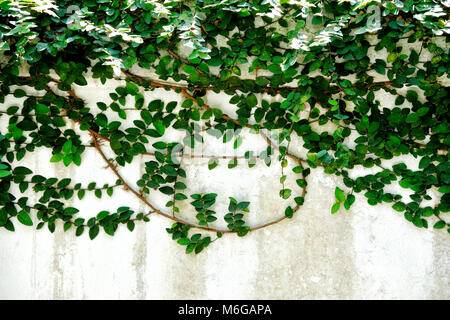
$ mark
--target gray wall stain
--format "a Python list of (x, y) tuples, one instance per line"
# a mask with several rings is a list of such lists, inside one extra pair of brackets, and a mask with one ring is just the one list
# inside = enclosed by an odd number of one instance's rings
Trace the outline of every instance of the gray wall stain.
[(37, 267), (37, 263), (36, 258), (37, 260), (37, 254), (36, 249), (37, 251), (36, 236), (36, 231), (34, 231), (32, 237), (31, 258), (31, 266), (30, 270), (31, 274), (31, 280), (30, 285), (34, 293), (38, 291), (38, 282)]
[(427, 284), (430, 288), (431, 292), (430, 299), (450, 299), (450, 252), (448, 244), (448, 233), (445, 229), (441, 230), (434, 231), (433, 242), (433, 266), (431, 272), (433, 278), (434, 279)]
[[(147, 231), (148, 229), (146, 223), (141, 222), (137, 222), (135, 226), (136, 239), (133, 248), (133, 258), (132, 265), (135, 271), (135, 298), (140, 299), (146, 299), (146, 277), (145, 277), (147, 266)], [(145, 161), (141, 155), (139, 169), (141, 175), (145, 173)], [(140, 212), (146, 213), (147, 208), (140, 204)]]
[[(65, 233), (63, 230), (63, 222), (57, 221), (54, 234), (53, 247), (53, 260), (52, 264), (53, 268), (53, 299), (67, 299), (74, 296), (74, 276), (73, 269), (75, 253), (74, 251), (75, 243), (75, 235), (70, 233), (71, 232)], [(54, 165), (55, 174), (60, 180), (64, 177), (74, 177), (73, 163), (66, 168), (62, 162), (59, 162)], [(67, 206), (71, 206), (74, 200), (72, 197), (70, 200), (60, 199)], [(72, 130), (74, 125), (72, 124)]]
[[(30, 286), (32, 287), (33, 291), (33, 292), (37, 292), (38, 288), (38, 284), (37, 263), (37, 243), (36, 234), (37, 230), (33, 230), (32, 238), (31, 259), (31, 266), (30, 270), (31, 274), (31, 281)], [(38, 196), (34, 191), (31, 197), (30, 195), (30, 200), (34, 202), (35, 204), (38, 197)], [(34, 162), (34, 168), (35, 170), (38, 166), (39, 162), (39, 157), (35, 157)]]
[[(351, 297), (353, 293), (352, 274), (354, 267), (352, 241), (352, 235), (342, 231), (350, 229), (348, 216), (331, 217), (329, 212), (332, 202), (334, 189), (323, 185), (324, 174), (315, 170), (307, 179), (310, 190), (322, 190), (318, 192), (310, 192), (306, 195), (304, 205), (297, 211), (292, 220), (285, 220), (269, 229), (258, 232), (257, 239), (258, 253), (260, 261), (258, 270), (256, 272), (258, 276), (255, 289), (255, 298), (274, 299), (318, 299)], [(270, 210), (274, 203), (265, 203), (264, 205)]]
[(63, 262), (65, 255), (65, 248), (66, 236), (60, 232), (55, 232), (54, 244), (53, 249), (53, 264), (52, 262), (53, 272), (52, 276), (53, 280), (53, 299), (64, 299), (64, 284), (65, 276), (64, 271)]
[[(205, 261), (208, 255), (207, 251), (201, 253), (197, 255), (187, 255), (183, 252), (185, 248), (181, 248), (176, 244), (170, 244), (179, 248), (170, 252), (173, 252), (170, 258), (166, 257), (165, 260), (165, 267), (162, 278), (164, 283), (164, 289), (161, 295), (161, 299), (203, 299), (207, 298), (205, 291)], [(155, 256), (151, 259), (160, 259), (160, 257)]]
[(136, 281), (135, 288), (136, 294), (135, 298), (140, 299), (146, 299), (146, 278), (145, 278), (147, 259), (147, 239), (146, 235), (147, 231), (146, 224), (138, 224), (135, 231), (136, 233), (136, 241), (133, 247), (133, 259), (132, 264), (134, 268), (135, 272)]

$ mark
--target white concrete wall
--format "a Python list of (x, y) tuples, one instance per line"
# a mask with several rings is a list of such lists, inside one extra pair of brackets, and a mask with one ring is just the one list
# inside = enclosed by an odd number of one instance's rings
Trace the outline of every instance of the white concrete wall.
[[(388, 205), (370, 206), (360, 194), (351, 209), (330, 215), (335, 185), (346, 188), (338, 177), (325, 175), (319, 167), (307, 179), (309, 186), (304, 205), (292, 219), (252, 233), (243, 238), (227, 234), (198, 255), (186, 255), (183, 247), (176, 244), (164, 230), (172, 223), (161, 216), (152, 216), (150, 223), (138, 223), (134, 232), (130, 233), (123, 225), (112, 238), (103, 232), (93, 242), (85, 235), (76, 239), (73, 228), (64, 234), (60, 223), (53, 235), (45, 229), (39, 231), (16, 223), (16, 233), (0, 229), (0, 298), (7, 299), (25, 298), (32, 299), (214, 299), (309, 299), (320, 298), (343, 299), (450, 299), (450, 237), (445, 230), (436, 231), (416, 228)], [(207, 169), (207, 160), (184, 160), (183, 165), (188, 174), (185, 182), (189, 188), (185, 194), (200, 192), (215, 192), (219, 194), (215, 209), (219, 214), (225, 212), (229, 196), (252, 202), (248, 220), (251, 225), (258, 225), (283, 215), (285, 206), (290, 202), (279, 199), (281, 169), (276, 160), (269, 168), (260, 162), (252, 170), (242, 163), (236, 168), (229, 170), (225, 159), (212, 172)], [(69, 177), (85, 185), (95, 177), (97, 184), (114, 183), (116, 179), (93, 148), (86, 148), (81, 167), (50, 163), (51, 150), (41, 148), (17, 164), (24, 164), (39, 174), (49, 177)], [(76, 197), (67, 204), (80, 208), (82, 217), (89, 217), (104, 209), (113, 209), (125, 205), (141, 211), (146, 207), (131, 194), (116, 187), (113, 198), (105, 196), (100, 200), (90, 193), (80, 202)], [(110, 102), (108, 93), (124, 82), (108, 81), (104, 87), (96, 80), (90, 79), (88, 87), (75, 87), (76, 93), (92, 106), (98, 101)], [(139, 157), (129, 166), (120, 169), (127, 181), (133, 183), (144, 173), (143, 163), (148, 157)], [(247, 149), (262, 150), (267, 146), (260, 138), (246, 135), (243, 146), (237, 151), (244, 153)], [(207, 104), (232, 111), (226, 104), (230, 97), (209, 93), (205, 100)], [(181, 101), (180, 96), (159, 89), (146, 94), (146, 98)], [(167, 197), (155, 192), (149, 198), (164, 210)], [(219, 142), (207, 148), (207, 154), (222, 154), (223, 145)], [(417, 167), (418, 159), (406, 157), (395, 159), (389, 163), (405, 161), (412, 168)], [(393, 104), (393, 99), (382, 91), (377, 91), (377, 98), (383, 101), (383, 105)], [(178, 205), (185, 216), (192, 215), (192, 210), (187, 203)], [(293, 141), (291, 151), (303, 155), (300, 141)], [(19, 102), (10, 97), (0, 108), (4, 109)], [(359, 168), (354, 175), (368, 174), (371, 170)], [(297, 190), (294, 177), (289, 177), (287, 183)], [(6, 117), (0, 117), (0, 127), (5, 129)], [(38, 200), (38, 196), (30, 194), (29, 204)], [(180, 135), (173, 133), (164, 138), (169, 141)], [(397, 187), (394, 192), (405, 194), (404, 189)], [(133, 111), (129, 111), (130, 121), (134, 120)], [(440, 195), (436, 193), (432, 195), (435, 199)]]

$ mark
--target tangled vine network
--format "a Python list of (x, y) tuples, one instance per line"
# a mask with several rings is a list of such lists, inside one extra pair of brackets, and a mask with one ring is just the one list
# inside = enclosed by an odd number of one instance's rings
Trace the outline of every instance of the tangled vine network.
[[(450, 224), (444, 215), (449, 209), (450, 192), (448, 107), (450, 100), (448, 88), (449, 79), (450, 1), (414, 0), (400, 1), (232, 0), (166, 1), (152, 0), (84, 0), (80, 1), (48, 0), (0, 0), (0, 227), (13, 232), (16, 221), (28, 226), (47, 227), (52, 233), (59, 222), (65, 230), (75, 228), (78, 237), (86, 231), (93, 240), (102, 228), (111, 237), (122, 223), (132, 232), (137, 221), (149, 221), (151, 215), (162, 215), (174, 223), (166, 231), (189, 252), (199, 253), (212, 242), (229, 232), (240, 236), (293, 217), (303, 204), (307, 191), (307, 177), (314, 168), (341, 177), (346, 190), (336, 187), (332, 214), (355, 203), (355, 193), (363, 193), (370, 205), (388, 203), (418, 228), (450, 229)], [(214, 170), (220, 158), (227, 159), (229, 170), (244, 162), (250, 169), (259, 160), (273, 166), (272, 155), (282, 168), (280, 198), (292, 202), (279, 218), (251, 227), (245, 222), (252, 206), (238, 195), (229, 194), (228, 211), (220, 216), (214, 211), (217, 193), (186, 194), (185, 173), (181, 160), (188, 161), (187, 151), (203, 141), (204, 135), (211, 135), (224, 143), (232, 141), (234, 150), (241, 146), (243, 133), (257, 136), (268, 146), (258, 154), (248, 151), (242, 156), (205, 156), (208, 169)], [(95, 149), (116, 182), (99, 187), (94, 181), (85, 186), (67, 177), (47, 177), (34, 173), (22, 160), (40, 148), (50, 148), (52, 155), (40, 161), (61, 162), (66, 166), (80, 166), (87, 148)], [(111, 196), (116, 188), (122, 188), (138, 198), (147, 209), (137, 210), (124, 206), (112, 211), (104, 210), (88, 219), (77, 216), (79, 209), (66, 205), (67, 200), (92, 192), (96, 197)], [(78, 93), (92, 78), (101, 86), (120, 80), (121, 84), (109, 93), (110, 100), (89, 104)], [(129, 181), (121, 172), (126, 165), (144, 157), (151, 157), (145, 164), (145, 173), (136, 181)], [(208, 103), (204, 97), (209, 93), (229, 97), (230, 110)], [(148, 100), (146, 93), (158, 90), (178, 95), (179, 101)], [(193, 207), (196, 219), (188, 219), (178, 207), (183, 200)], [(165, 208), (159, 208), (149, 197), (159, 192), (169, 199)], [(397, 183), (411, 194), (404, 196), (387, 192), (387, 188)], [(185, 132), (184, 141), (166, 141), (170, 130)], [(410, 168), (401, 160), (408, 155), (417, 159), (418, 168)], [(299, 188), (291, 189), (284, 184), (290, 170)], [(360, 166), (371, 169), (371, 174), (356, 176), (351, 171)], [(29, 191), (39, 196), (37, 203), (29, 203)], [(294, 137), (303, 141), (302, 147), (295, 147), (290, 142)], [(379, 99), (379, 92), (393, 103), (389, 107)], [(136, 120), (130, 119), (129, 111), (138, 116)], [(82, 135), (90, 135), (87, 144)]]

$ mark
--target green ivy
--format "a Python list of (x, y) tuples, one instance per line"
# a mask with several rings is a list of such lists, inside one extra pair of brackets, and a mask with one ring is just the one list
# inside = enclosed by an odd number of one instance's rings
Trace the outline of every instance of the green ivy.
[[(28, 226), (37, 223), (38, 230), (46, 225), (52, 233), (61, 221), (65, 232), (74, 226), (76, 237), (86, 232), (92, 240), (102, 228), (111, 237), (122, 223), (132, 232), (136, 221), (150, 221), (150, 215), (162, 215), (174, 223), (167, 231), (189, 253), (198, 253), (224, 234), (233, 233), (240, 236), (292, 217), (304, 203), (308, 184), (306, 177), (316, 168), (342, 178), (345, 188), (336, 187), (331, 213), (352, 207), (358, 193), (362, 193), (370, 205), (387, 204), (418, 228), (450, 229), (450, 224), (442, 216), (449, 211), (450, 193), (448, 94), (450, 29), (447, 3), (433, 0), (345, 1), (274, 1), (260, 0), (238, 1), (127, 1), (87, 0), (78, 2), (61, 0), (27, 1), (0, 0), (0, 98), (2, 123), (0, 138), (0, 226), (13, 232), (16, 221)], [(187, 194), (182, 161), (188, 161), (187, 150), (203, 142), (204, 134), (209, 134), (237, 149), (242, 148), (244, 129), (261, 136), (268, 146), (259, 155), (249, 150), (242, 156), (206, 156), (208, 169), (213, 171), (225, 158), (230, 171), (244, 162), (252, 169), (259, 160), (270, 166), (276, 157), (281, 167), (279, 198), (294, 202), (285, 208), (284, 215), (262, 225), (251, 227), (245, 223), (251, 203), (205, 190), (196, 194)], [(94, 148), (116, 181), (98, 187), (95, 181), (83, 186), (71, 177), (45, 177), (17, 164), (39, 148), (49, 148), (53, 155), (44, 161), (80, 166), (87, 148)], [(136, 212), (130, 207), (120, 207), (115, 212), (103, 211), (89, 219), (77, 217), (79, 210), (64, 203), (76, 195), (81, 200), (90, 191), (98, 198), (112, 195), (117, 186), (130, 192), (147, 206), (147, 212)], [(91, 106), (77, 95), (77, 88), (87, 86), (90, 77), (105, 85), (110, 78), (124, 81), (109, 94), (110, 102), (100, 101)], [(152, 158), (144, 164), (145, 173), (135, 182), (129, 182), (121, 174), (121, 168), (142, 156)], [(229, 103), (235, 106), (235, 117), (205, 102), (208, 91), (229, 96)], [(180, 101), (145, 100), (145, 92), (162, 89), (179, 94)], [(195, 211), (195, 223), (188, 219), (178, 204), (189, 199)], [(288, 162), (293, 162), (298, 190), (286, 185)], [(156, 193), (167, 199), (165, 212), (152, 204), (147, 195)], [(162, 142), (170, 128), (186, 133), (182, 141)], [(215, 200), (230, 198), (228, 213), (216, 213)], [(396, 157), (410, 155), (418, 160), (418, 168), (410, 168)], [(393, 108), (386, 107), (375, 96), (383, 90), (395, 104)], [(289, 144), (294, 137), (301, 137), (305, 156)], [(372, 169), (371, 174), (356, 176), (351, 171), (358, 166)], [(411, 193), (407, 197), (389, 192), (395, 184)], [(134, 74), (132, 67), (146, 68), (153, 77)], [(39, 195), (37, 203), (31, 203), (26, 195), (30, 191)], [(130, 122), (127, 110), (130, 106), (139, 116)], [(86, 144), (81, 138), (81, 132), (88, 133), (93, 140)], [(107, 147), (112, 151), (112, 158), (104, 156)], [(191, 228), (203, 232), (188, 235)], [(387, 165), (385, 160), (393, 160), (394, 165)], [(227, 228), (221, 227), (224, 218)]]

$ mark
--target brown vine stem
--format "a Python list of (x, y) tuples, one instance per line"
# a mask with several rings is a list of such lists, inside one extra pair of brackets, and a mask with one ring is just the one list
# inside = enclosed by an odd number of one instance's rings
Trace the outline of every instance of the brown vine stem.
[[(212, 90), (216, 87), (212, 86), (204, 86), (202, 87), (198, 86), (194, 87), (190, 87), (187, 85), (181, 85), (173, 83), (169, 83), (159, 82), (153, 79), (144, 77), (131, 73), (124, 69), (120, 69), (127, 77), (136, 79), (141, 82), (147, 81), (150, 86), (160, 88), (169, 88), (173, 90), (187, 90), (187, 89), (195, 91), (207, 90)], [(282, 90), (298, 90), (298, 87), (288, 86), (282, 86), (278, 87), (261, 87), (260, 89), (264, 92), (268, 92), (273, 91), (278, 94), (282, 92)], [(367, 84), (364, 87), (367, 89), (377, 86), (390, 86), (394, 83), (391, 81), (380, 81)], [(238, 90), (243, 88), (240, 86), (231, 86), (226, 89)], [(324, 94), (331, 93), (328, 91), (323, 91)], [(352, 86), (351, 89), (356, 89), (356, 86)], [(343, 89), (339, 87), (339, 91), (342, 91)], [(203, 73), (202, 70), (198, 72)]]
[[(274, 147), (278, 150), (279, 150), (279, 148), (273, 144), (269, 137), (262, 132), (263, 131), (260, 131), (260, 135), (265, 139), (269, 146)], [(286, 155), (292, 159), (299, 162), (299, 163), (304, 162), (306, 163), (306, 160), (300, 158), (290, 153), (286, 152)], [(184, 96), (194, 101), (195, 103), (196, 99), (186, 91), (186, 89), (182, 89), (181, 91)], [(222, 116), (223, 119), (232, 121), (238, 125), (242, 126), (239, 122), (239, 121), (228, 116), (224, 114)], [(211, 107), (205, 104), (202, 106), (209, 110), (213, 109)], [(252, 128), (252, 126), (248, 124), (244, 127), (251, 128)]]
[[(169, 215), (161, 211), (152, 205), (143, 195), (139, 193), (130, 186), (123, 178), (118, 171), (115, 165), (110, 162), (105, 155), (102, 150), (99, 143), (97, 135), (92, 134), (93, 142), (94, 140), (95, 147), (107, 165), (113, 172), (122, 183), (126, 190), (132, 193), (145, 204), (153, 210), (153, 212), (172, 220), (189, 226), (194, 228), (201, 229), (207, 231), (225, 233), (236, 233), (236, 231), (226, 230), (200, 226), (187, 222), (186, 221)], [(276, 223), (284, 219), (284, 217), (278, 219), (262, 225), (255, 227), (249, 230), (252, 231), (257, 230)]]
[[(165, 84), (152, 81), (149, 84), (155, 87), (166, 88), (170, 88), (173, 90), (181, 89), (181, 93), (187, 98), (191, 100), (196, 104), (196, 99), (192, 95), (187, 92), (187, 88), (178, 86), (170, 85)], [(122, 70), (123, 73), (132, 78), (138, 79), (141, 82), (146, 81), (143, 77), (130, 73), (123, 69)], [(221, 114), (224, 120), (231, 121), (240, 126), (242, 126), (237, 119), (232, 118), (225, 114)], [(89, 128), (89, 132), (96, 135), (100, 138), (106, 141), (110, 141), (109, 139), (94, 131)], [(68, 94), (73, 98), (78, 99), (76, 95), (73, 90), (67, 90)], [(290, 157), (300, 161), (306, 161), (291, 154), (286, 154)], [(366, 88), (370, 88), (377, 85), (382, 83), (373, 83), (365, 86)], [(423, 148), (427, 145), (414, 141), (414, 143)], [(447, 154), (449, 150), (445, 149), (440, 149), (438, 150)], [(209, 106), (205, 104), (202, 106), (209, 110), (213, 109)], [(387, 85), (391, 85), (393, 82), (388, 81), (386, 82), (381, 82)], [(53, 93), (52, 89), (47, 86), (46, 90)], [(252, 125), (247, 124), (245, 127), (252, 129)], [(312, 123), (318, 121), (317, 119), (307, 122)], [(59, 80), (53, 79), (54, 83), (59, 83)], [(149, 153), (144, 153), (151, 156), (155, 154)], [(78, 123), (81, 121), (70, 119)], [(268, 143), (267, 136), (263, 135)], [(64, 114), (60, 116), (68, 117)], [(6, 112), (0, 112), (1, 113), (8, 113)], [(16, 115), (19, 116), (24, 116), (22, 115)]]
[[(190, 227), (212, 232), (225, 233), (237, 233), (237, 231), (218, 229), (216, 228), (200, 226), (175, 217), (163, 212), (155, 207), (141, 194), (134, 189), (126, 182), (117, 169), (117, 166), (110, 162), (102, 150), (100, 144), (99, 139), (104, 140), (109, 142), (111, 140), (91, 129), (87, 129), (93, 139), (94, 147), (99, 153), (109, 169), (111, 169), (116, 176), (121, 182), (121, 184), (124, 188), (132, 193), (153, 211), (149, 213), (145, 216), (155, 213), (173, 221), (181, 223)], [(283, 216), (261, 225), (249, 229), (249, 232), (258, 230), (273, 225), (282, 221), (288, 217), (284, 215)], [(79, 99), (73, 90), (67, 90), (68, 95), (75, 99)], [(181, 91), (186, 97), (195, 101), (195, 97), (191, 96), (185, 89)], [(242, 125), (235, 119), (233, 119), (225, 115), (221, 115), (224, 119), (232, 121), (239, 125)], [(304, 160), (290, 154), (287, 155), (300, 163)], [(293, 210), (294, 214), (301, 207), (297, 204)], [(79, 124), (82, 122), (79, 120), (69, 118), (69, 119)], [(306, 196), (306, 188), (303, 188), (302, 197)], [(46, 90), (50, 92), (54, 91), (48, 86)], [(268, 137), (266, 137), (268, 143), (273, 144)], [(130, 76), (140, 78), (139, 76), (135, 76), (130, 74)], [(58, 83), (58, 80), (54, 79), (54, 82)], [(211, 109), (209, 106), (205, 105), (205, 107)], [(247, 127), (252, 128), (248, 124)], [(165, 84), (164, 87), (168, 87)]]
[(224, 231), (222, 230), (210, 228), (205, 228), (201, 226), (194, 225), (183, 220), (169, 215), (161, 211), (155, 207), (141, 194), (132, 188), (124, 179), (117, 170), (116, 166), (111, 163), (106, 156), (102, 150), (99, 143), (97, 135), (92, 134), (93, 141), (96, 149), (99, 153), (107, 165), (113, 172), (120, 181), (127, 191), (129, 191), (135, 195), (139, 199), (156, 213), (159, 215), (163, 216), (176, 222), (182, 223), (190, 226), (210, 231), (226, 233), (227, 231), (230, 232), (229, 230)]
[[(118, 171), (115, 165), (114, 165), (107, 159), (100, 146), (98, 139), (102, 139), (107, 141), (111, 141), (90, 128), (89, 131), (93, 139), (94, 146), (108, 166), (121, 182), (125, 189), (131, 192), (139, 199), (153, 210), (153, 212), (172, 220), (189, 226), (195, 228), (211, 232), (230, 233), (237, 233), (237, 231), (226, 230), (196, 225), (170, 215), (159, 210), (155, 207), (141, 194), (132, 188), (123, 178)], [(254, 231), (273, 225), (282, 221), (288, 217), (284, 215), (284, 216), (256, 227), (250, 228), (249, 232)], [(287, 156), (295, 160), (300, 164), (306, 161), (294, 155), (287, 153)], [(239, 125), (241, 124), (236, 120), (231, 118), (226, 115), (222, 115), (222, 118), (232, 121)], [(184, 89), (182, 93), (188, 98), (196, 101), (194, 97), (192, 96)], [(269, 145), (273, 146), (271, 140), (261, 132), (262, 136), (265, 137)], [(69, 91), (69, 95), (75, 98), (78, 98), (73, 91)], [(293, 211), (294, 214), (301, 207), (297, 204)], [(306, 194), (306, 186), (302, 192), (302, 197), (304, 198)], [(211, 109), (212, 108), (204, 104), (204, 108)], [(76, 119), (72, 121), (79, 122)], [(248, 124), (247, 127), (252, 128)]]
[[(108, 159), (101, 148), (97, 135), (91, 134), (96, 149), (99, 153), (107, 165), (121, 182), (125, 189), (133, 194), (157, 214), (174, 221), (190, 226), (190, 227), (212, 232), (229, 233), (237, 233), (237, 231), (226, 230), (209, 227), (200, 226), (195, 224), (190, 223), (186, 221), (163, 212), (152, 205), (145, 197), (130, 186), (119, 173), (115, 165), (112, 164)], [(252, 228), (248, 231), (253, 231), (261, 229), (280, 222), (286, 218), (286, 216), (282, 216), (282, 217), (264, 224)], [(302, 196), (304, 197), (306, 194), (306, 188), (303, 188)], [(298, 204), (293, 211), (296, 212), (299, 208)]]
[[(279, 151), (278, 147), (273, 144), (270, 138), (261, 131), (260, 132), (261, 136), (265, 139), (269, 146), (274, 147)], [(182, 88), (181, 92), (185, 97), (190, 99), (196, 103), (196, 99), (192, 95), (187, 92), (186, 88)], [(94, 135), (103, 140), (110, 142), (108, 138), (89, 128), (89, 132)], [(300, 158), (290, 153), (286, 152), (286, 155), (292, 159), (299, 162), (299, 163), (304, 162), (306, 163), (306, 160)], [(228, 116), (222, 113), (222, 118), (228, 121), (229, 120), (233, 121), (236, 125), (242, 126), (239, 121)], [(132, 78), (136, 78), (140, 81), (144, 81), (144, 78), (130, 73), (124, 70), (121, 70), (125, 73)], [(74, 91), (70, 90), (69, 89), (68, 94), (73, 98), (78, 99)], [(418, 142), (413, 142), (423, 148), (427, 145)], [(209, 106), (205, 104), (203, 106), (207, 109), (211, 110), (213, 109)], [(156, 154), (148, 152), (143, 154), (153, 156)], [(370, 84), (365, 87), (369, 88), (376, 84)], [(447, 152), (449, 151), (445, 149), (441, 149), (438, 151)], [(247, 123), (246, 128), (251, 128), (253, 127)], [(47, 87), (46, 90), (52, 92), (51, 88)], [(208, 158), (209, 156), (200, 156), (200, 158)], [(225, 159), (229, 157), (223, 155), (221, 158)], [(80, 121), (71, 119), (73, 121), (80, 123)], [(54, 80), (54, 81), (58, 83), (58, 80)], [(319, 167), (323, 165), (318, 164)], [(392, 84), (389, 81), (388, 84)], [(314, 122), (314, 120), (308, 123)], [(235, 158), (240, 158), (238, 157), (232, 157)], [(156, 85), (160, 84), (154, 83)], [(216, 157), (210, 156), (214, 158)]]
[[(159, 210), (155, 207), (141, 194), (128, 185), (118, 171), (116, 165), (114, 165), (107, 159), (100, 146), (98, 139), (109, 141), (110, 140), (90, 128), (89, 131), (93, 139), (95, 145), (94, 146), (108, 166), (119, 179), (126, 190), (131, 192), (139, 199), (153, 210), (151, 213), (156, 213), (169, 219), (191, 227), (211, 232), (230, 233), (236, 233), (236, 231), (226, 230), (196, 225), (179, 218), (170, 215)], [(255, 231), (275, 224), (282, 221), (288, 217), (285, 215), (269, 222), (252, 228), (248, 231)], [(267, 135), (260, 131), (261, 136), (263, 137), (269, 146), (274, 148), (279, 151), (279, 147), (275, 145)], [(287, 152), (286, 155), (287, 156), (300, 164), (307, 161)], [(196, 102), (196, 99), (192, 95), (188, 93), (186, 88), (181, 88), (181, 93), (187, 98)], [(242, 126), (239, 121), (224, 114), (223, 113), (222, 118), (228, 121), (232, 121), (237, 125)], [(157, 83), (150, 83), (157, 87), (170, 87), (173, 89), (180, 89), (180, 88)], [(71, 89), (67, 92), (72, 98), (77, 98), (76, 94)], [(131, 77), (139, 79), (141, 81), (145, 80), (141, 77), (127, 73)], [(295, 214), (301, 206), (297, 204), (293, 211)], [(304, 198), (306, 194), (306, 187), (303, 188), (302, 197)], [(207, 109), (213, 109), (207, 105), (202, 105)], [(251, 129), (251, 125), (247, 124), (246, 127)], [(79, 123), (80, 121), (76, 120), (72, 120)], [(147, 153), (145, 154), (155, 155), (151, 153)], [(319, 164), (318, 166), (323, 166)]]
[[(259, 156), (246, 157), (244, 156), (237, 156), (217, 155), (199, 155), (181, 154), (180, 153), (174, 156), (184, 158), (191, 158), (210, 159), (258, 159), (261, 157)], [(141, 153), (144, 155), (155, 156), (155, 153), (149, 152), (145, 152), (147, 153)]]

